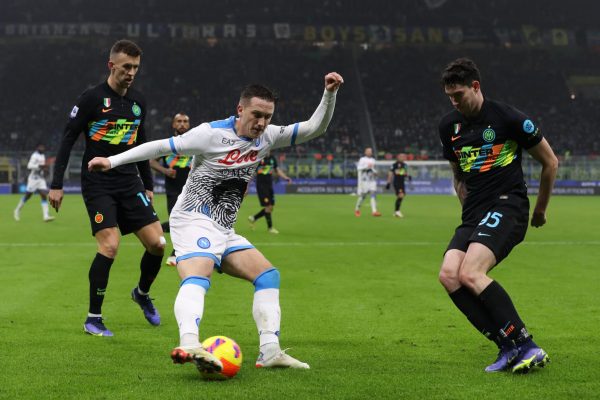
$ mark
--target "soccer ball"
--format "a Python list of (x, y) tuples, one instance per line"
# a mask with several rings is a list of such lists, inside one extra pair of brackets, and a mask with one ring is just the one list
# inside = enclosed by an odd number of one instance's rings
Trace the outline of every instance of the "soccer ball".
[(238, 344), (230, 338), (223, 336), (214, 336), (204, 340), (202, 343), (203, 348), (218, 358), (224, 366), (220, 373), (209, 373), (203, 372), (202, 375), (205, 379), (228, 379), (234, 377), (238, 372), (242, 363), (242, 353)]

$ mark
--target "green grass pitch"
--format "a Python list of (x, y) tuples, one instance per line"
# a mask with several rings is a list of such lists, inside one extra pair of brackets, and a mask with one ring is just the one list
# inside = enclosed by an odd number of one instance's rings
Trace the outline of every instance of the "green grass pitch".
[[(547, 367), (522, 376), (483, 373), (483, 368), (497, 356), (494, 347), (474, 330), (453, 305), (436, 279), (443, 251), (459, 220), (459, 201), (449, 196), (409, 196), (403, 203), (404, 220), (392, 218), (393, 196), (379, 196), (382, 218), (372, 218), (365, 203), (362, 218), (353, 217), (354, 196), (278, 196), (273, 220), (281, 235), (267, 234), (264, 218), (252, 232), (245, 219), (259, 209), (255, 196), (249, 196), (240, 213), (237, 231), (254, 243), (281, 272), (282, 347), (291, 347), (290, 354), (312, 365), (310, 371), (254, 369), (258, 339), (251, 313), (253, 287), (246, 282), (215, 274), (206, 302), (201, 338), (219, 334), (233, 337), (241, 346), (245, 360), (238, 376), (227, 382), (202, 381), (192, 365), (173, 365), (168, 355), (179, 339), (172, 309), (179, 282), (175, 269), (164, 266), (151, 292), (164, 321), (160, 327), (151, 327), (128, 296), (137, 281), (142, 248), (132, 234), (124, 238), (112, 272), (103, 311), (107, 326), (116, 333), (114, 338), (97, 338), (83, 334), (82, 325), (87, 311), (88, 269), (96, 250), (80, 195), (68, 195), (55, 222), (42, 223), (38, 196), (25, 205), (20, 223), (12, 220), (12, 212), (19, 196), (0, 196), (0, 365), (2, 369), (0, 399), (407, 399), (587, 399), (600, 397), (600, 306), (600, 269), (598, 265), (600, 242), (600, 198), (588, 197), (553, 197), (546, 227), (529, 230), (526, 239), (491, 275), (507, 289), (537, 342), (549, 352), (552, 362)], [(164, 196), (158, 194), (155, 207), (163, 218), (166, 213)]]

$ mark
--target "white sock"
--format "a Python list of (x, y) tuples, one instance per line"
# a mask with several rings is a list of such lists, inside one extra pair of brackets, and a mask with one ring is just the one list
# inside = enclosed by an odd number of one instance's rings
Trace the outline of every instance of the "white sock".
[(19, 212), (23, 207), (25, 203), (24, 197), (22, 197), (19, 202), (16, 208), (16, 211)]
[(279, 289), (262, 289), (254, 293), (253, 310), (253, 315), (259, 334), (260, 346), (271, 343), (279, 344), (279, 338), (278, 336), (280, 329), (281, 314), (279, 302)]
[(48, 202), (46, 201), (42, 201), (41, 204), (42, 209), (44, 218), (48, 218), (49, 216), (49, 209)]
[(371, 208), (373, 213), (375, 213), (377, 210), (376, 200), (374, 196), (372, 196), (370, 200)]
[(365, 196), (363, 195), (359, 195), (356, 203), (355, 210), (359, 210), (364, 200)]
[(199, 337), (199, 325), (202, 318), (204, 305), (204, 299), (206, 291), (203, 287), (193, 284), (184, 284), (180, 288), (175, 301), (174, 310), (179, 329), (181, 347), (196, 347), (200, 346)]

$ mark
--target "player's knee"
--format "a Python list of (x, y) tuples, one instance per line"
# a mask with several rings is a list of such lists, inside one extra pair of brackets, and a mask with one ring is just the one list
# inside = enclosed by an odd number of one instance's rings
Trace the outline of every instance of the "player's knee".
[(200, 276), (188, 276), (181, 281), (180, 286), (181, 287), (185, 285), (194, 285), (199, 286), (205, 289), (206, 293), (210, 289), (211, 283), (209, 278)]
[(481, 274), (476, 270), (469, 268), (461, 268), (461, 269), (458, 275), (458, 279), (460, 284), (469, 288), (475, 287), (476, 283), (480, 277)]
[(98, 252), (106, 257), (113, 259), (116, 258), (118, 251), (118, 242), (105, 242), (100, 244), (99, 244), (98, 248), (99, 246)]
[(163, 255), (166, 247), (166, 240), (164, 236), (160, 235), (159, 237), (154, 240), (149, 244), (147, 249), (149, 253), (153, 254), (154, 255)]
[(255, 287), (255, 292), (260, 290), (267, 289), (279, 289), (280, 285), (280, 274), (278, 270), (274, 267), (260, 273), (257, 278), (252, 282)]
[(438, 278), (441, 284), (448, 290), (452, 290), (460, 285), (458, 275), (457, 269), (451, 268), (447, 268), (441, 267)]

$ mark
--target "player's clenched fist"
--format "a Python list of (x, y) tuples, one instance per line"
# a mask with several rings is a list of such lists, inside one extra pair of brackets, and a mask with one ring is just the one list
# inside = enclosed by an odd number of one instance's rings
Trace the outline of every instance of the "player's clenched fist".
[(325, 89), (331, 92), (338, 90), (341, 85), (344, 81), (341, 75), (335, 72), (329, 72), (325, 77)]
[(90, 172), (97, 171), (106, 171), (112, 168), (109, 160), (107, 158), (101, 157), (94, 157), (93, 159), (88, 162), (88, 169)]

